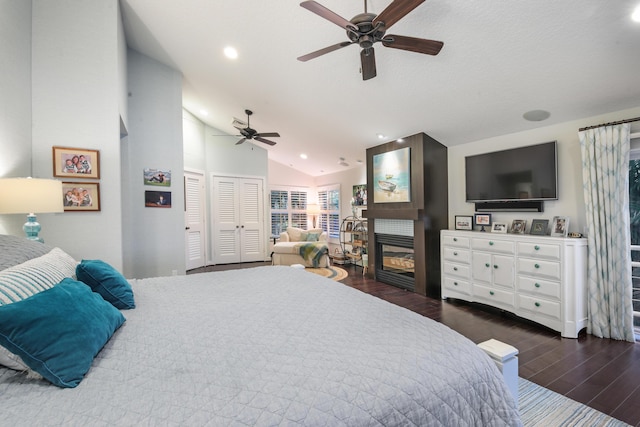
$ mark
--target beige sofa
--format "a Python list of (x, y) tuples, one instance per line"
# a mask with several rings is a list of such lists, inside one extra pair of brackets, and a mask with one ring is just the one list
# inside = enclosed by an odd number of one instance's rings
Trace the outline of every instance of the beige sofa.
[[(306, 267), (314, 267), (314, 257), (317, 261), (317, 267), (330, 267), (330, 260), (328, 256), (328, 250), (327, 233), (320, 229), (313, 229), (305, 230), (293, 227), (288, 227), (286, 231), (280, 234), (280, 238), (273, 248), (272, 261), (273, 265), (287, 265), (300, 264)], [(309, 255), (306, 260), (301, 254), (301, 249)]]

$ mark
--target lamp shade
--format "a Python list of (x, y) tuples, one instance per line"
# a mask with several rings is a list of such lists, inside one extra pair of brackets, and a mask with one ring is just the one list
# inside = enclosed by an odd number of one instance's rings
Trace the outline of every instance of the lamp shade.
[(316, 215), (320, 213), (321, 212), (320, 209), (319, 205), (315, 203), (309, 203), (307, 206), (307, 213), (312, 215)]
[(63, 203), (62, 184), (60, 181), (49, 179), (25, 178), (5, 178), (0, 180), (0, 213), (5, 214), (13, 214), (63, 212)]

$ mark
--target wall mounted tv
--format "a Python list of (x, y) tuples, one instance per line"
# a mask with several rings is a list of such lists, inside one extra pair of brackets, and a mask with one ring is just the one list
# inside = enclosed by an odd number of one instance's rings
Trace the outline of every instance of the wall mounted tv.
[(465, 157), (466, 202), (472, 202), (541, 201), (558, 199), (557, 178), (557, 143), (555, 141), (545, 143)]

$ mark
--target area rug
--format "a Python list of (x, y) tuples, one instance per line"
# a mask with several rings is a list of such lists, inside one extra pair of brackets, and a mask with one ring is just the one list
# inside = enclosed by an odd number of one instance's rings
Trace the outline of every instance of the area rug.
[(593, 427), (597, 426), (608, 427), (628, 426), (628, 424), (613, 418), (592, 408), (524, 379), (519, 378), (519, 404), (521, 419), (525, 427), (534, 426), (554, 427), (559, 426), (586, 426)]
[(327, 268), (305, 268), (305, 271), (320, 275), (331, 279), (336, 281), (340, 281), (348, 276), (348, 272), (342, 268), (335, 266), (331, 266)]

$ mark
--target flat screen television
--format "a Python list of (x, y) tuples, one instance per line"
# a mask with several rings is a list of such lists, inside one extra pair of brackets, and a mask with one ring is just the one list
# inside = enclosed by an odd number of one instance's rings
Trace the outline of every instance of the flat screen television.
[(557, 145), (556, 141), (545, 143), (465, 157), (466, 202), (476, 202), (533, 201), (558, 200), (557, 177)]

